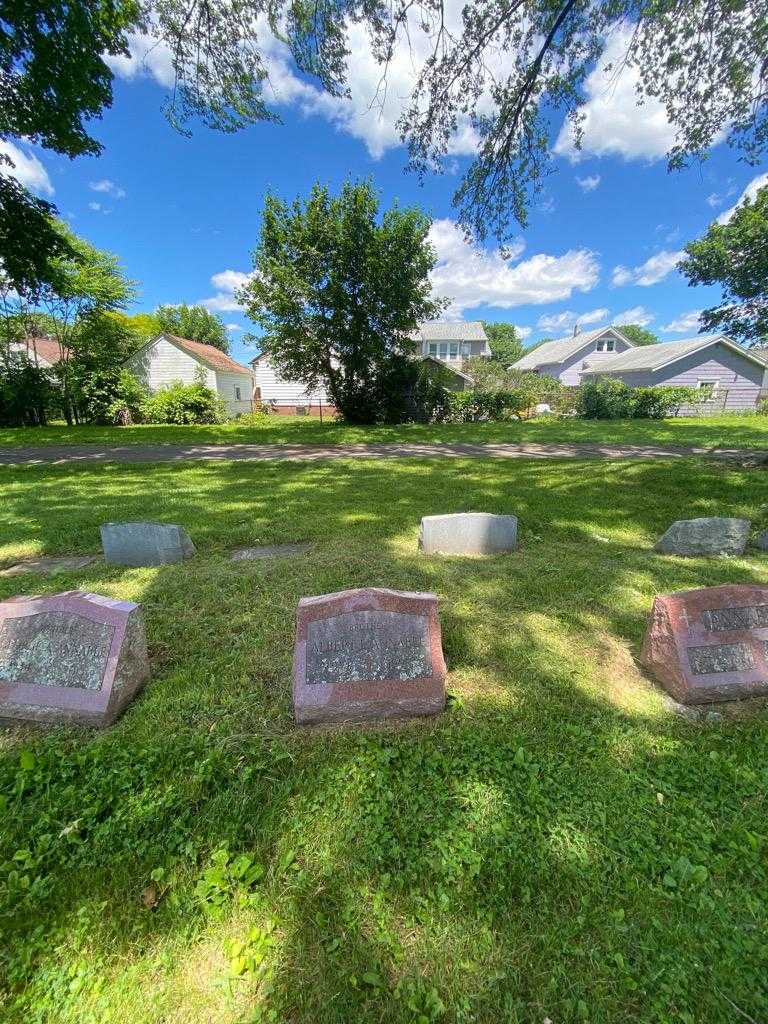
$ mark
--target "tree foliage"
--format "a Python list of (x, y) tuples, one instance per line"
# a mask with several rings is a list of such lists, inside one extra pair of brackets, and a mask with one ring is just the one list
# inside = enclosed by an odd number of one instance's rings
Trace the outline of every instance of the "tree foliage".
[(483, 325), (488, 338), (493, 360), (498, 363), (508, 366), (520, 359), (523, 354), (523, 345), (516, 328), (512, 323), (498, 322), (494, 323), (483, 321)]
[(379, 199), (370, 182), (346, 183), (338, 196), (332, 196), (326, 188), (315, 184), (307, 201), (295, 200), (290, 206), (274, 195), (267, 195), (259, 241), (254, 254), (255, 274), (239, 294), (250, 317), (265, 330), (262, 347), (282, 376), (300, 381), (310, 392), (324, 385), (337, 409), (349, 422), (375, 422), (403, 415), (393, 409), (406, 389), (415, 383), (414, 334), (419, 323), (435, 317), (442, 305), (431, 297), (429, 274), (437, 258), (427, 238), (430, 222), (418, 209), (393, 207), (380, 214)]
[(616, 328), (629, 340), (636, 346), (641, 347), (659, 343), (660, 339), (655, 334), (639, 324), (622, 324)]
[(225, 353), (229, 353), (229, 341), (225, 325), (220, 317), (200, 305), (162, 305), (156, 309), (152, 316), (158, 328), (158, 333), (165, 332), (184, 338), (206, 344), (212, 345)]
[[(128, 53), (126, 31), (142, 19), (140, 5), (132, 0), (58, 0), (42, 3), (31, 0), (2, 0), (0, 10), (0, 139), (25, 139), (69, 157), (99, 153), (103, 147), (89, 133), (85, 121), (99, 115), (112, 101), (112, 73), (104, 57)], [(0, 252), (5, 272), (18, 290), (32, 290), (49, 281), (48, 255), (66, 255), (66, 241), (50, 217), (55, 210), (49, 202), (34, 197), (13, 178), (10, 157), (0, 159)]]
[(713, 223), (702, 238), (690, 243), (685, 247), (686, 257), (678, 266), (691, 285), (720, 285), (723, 293), (721, 301), (717, 306), (704, 310), (701, 316), (701, 330), (726, 333), (749, 344), (764, 342), (768, 337), (768, 185), (759, 191), (753, 200), (747, 198), (725, 224)]
[(405, 100), (399, 127), (409, 149), (411, 166), (421, 175), (444, 165), (455, 132), (472, 127), (479, 140), (478, 154), (454, 196), (462, 224), (482, 237), (490, 230), (503, 239), (509, 237), (515, 219), (524, 224), (531, 189), (538, 189), (548, 168), (555, 111), (567, 115), (580, 145), (586, 80), (611, 43), (617, 44), (622, 56), (606, 68), (606, 90), (617, 74), (634, 74), (639, 103), (660, 100), (675, 132), (675, 142), (668, 155), (670, 167), (680, 167), (702, 155), (724, 135), (754, 163), (768, 141), (767, 69), (768, 17), (763, 0), (663, 0), (642, 4), (634, 0), (470, 0), (462, 6), (447, 6), (443, 0), (351, 0), (342, 7), (328, 0), (307, 5), (273, 0), (241, 0), (236, 4), (157, 0), (151, 4), (158, 32), (169, 45), (176, 79), (172, 117), (193, 112), (214, 126), (232, 130), (252, 120), (277, 118), (265, 102), (274, 36), (287, 45), (300, 71), (315, 77), (334, 96), (346, 95), (350, 28), (363, 22), (370, 33), (373, 53), (382, 65), (382, 96), (386, 89), (386, 69), (406, 41), (420, 70), (413, 94)]

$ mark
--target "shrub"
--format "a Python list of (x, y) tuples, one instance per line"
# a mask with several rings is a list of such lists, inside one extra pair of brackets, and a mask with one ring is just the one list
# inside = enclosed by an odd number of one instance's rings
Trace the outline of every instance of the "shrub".
[(159, 390), (147, 398), (142, 405), (141, 412), (144, 420), (149, 423), (186, 424), (210, 424), (223, 423), (227, 419), (226, 408), (222, 399), (211, 389), (199, 381), (191, 384), (176, 381)]
[(616, 419), (645, 418), (660, 419), (677, 412), (682, 406), (699, 404), (709, 397), (706, 391), (690, 387), (678, 386), (644, 387), (632, 388), (620, 380), (605, 377), (586, 381), (579, 388), (576, 408), (579, 415), (588, 419)]
[(10, 427), (44, 425), (51, 407), (55, 402), (56, 392), (49, 375), (46, 371), (36, 366), (26, 356), (10, 359), (4, 364), (0, 364), (0, 426)]
[(78, 372), (76, 376), (76, 400), (80, 419), (90, 423), (128, 425), (142, 420), (142, 408), (148, 397), (146, 390), (132, 373), (124, 369), (112, 368), (101, 368), (88, 372)]
[(270, 422), (271, 416), (268, 407), (260, 407), (252, 412), (239, 415), (236, 418), (236, 422), (239, 426), (254, 427), (259, 427), (264, 426)]

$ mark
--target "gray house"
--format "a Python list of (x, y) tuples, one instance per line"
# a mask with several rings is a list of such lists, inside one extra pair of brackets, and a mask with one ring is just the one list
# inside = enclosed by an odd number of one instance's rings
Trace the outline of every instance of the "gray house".
[(415, 339), (421, 343), (421, 357), (430, 357), (443, 363), (454, 369), (460, 370), (465, 359), (479, 357), (491, 358), (491, 349), (483, 325), (481, 321), (437, 321), (424, 323), (419, 328)]
[(621, 380), (630, 386), (681, 385), (708, 389), (711, 393), (711, 404), (716, 408), (731, 411), (754, 409), (760, 397), (768, 396), (768, 361), (765, 356), (742, 347), (724, 335), (709, 335), (678, 341), (633, 348), (597, 362), (591, 359), (582, 371), (582, 379), (598, 376), (607, 376)]
[(543, 343), (513, 364), (512, 369), (531, 371), (555, 378), (565, 385), (576, 386), (581, 382), (582, 375), (587, 366), (600, 366), (620, 353), (633, 349), (632, 343), (616, 327), (606, 327), (588, 332), (580, 333), (568, 338)]

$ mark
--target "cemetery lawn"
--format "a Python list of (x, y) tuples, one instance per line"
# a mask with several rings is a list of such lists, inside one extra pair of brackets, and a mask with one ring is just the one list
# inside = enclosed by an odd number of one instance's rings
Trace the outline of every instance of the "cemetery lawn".
[[(401, 460), (369, 461), (34, 466), (0, 470), (0, 564), (28, 556), (97, 552), (99, 523), (112, 519), (156, 519), (183, 524), (198, 547), (196, 560), (157, 569), (96, 566), (55, 577), (0, 577), (0, 597), (81, 588), (144, 604), (154, 678), (118, 724), (106, 732), (0, 730), (0, 1002), (4, 1024), (544, 1024), (708, 1024), (768, 1020), (768, 709), (753, 704), (719, 708), (724, 719), (690, 722), (674, 713), (636, 665), (647, 613), (655, 593), (730, 582), (766, 582), (768, 557), (756, 551), (732, 560), (681, 559), (653, 554), (652, 542), (677, 517), (742, 514), (768, 527), (768, 473), (700, 460), (604, 461)], [(299, 597), (366, 585), (435, 591), (440, 599), (450, 704), (435, 721), (298, 731), (292, 724), (290, 690), (294, 610)], [(421, 515), (470, 509), (519, 514), (520, 551), (494, 558), (423, 557), (415, 544)], [(310, 541), (311, 552), (280, 561), (231, 563), (227, 552), (239, 545)]]
[(504, 442), (639, 444), (670, 445), (710, 448), (768, 448), (768, 415), (729, 415), (717, 417), (673, 418), (665, 420), (593, 421), (570, 419), (541, 418), (531, 421), (432, 425), (350, 426), (326, 418), (322, 424), (316, 417), (294, 417), (274, 415), (262, 426), (244, 426), (235, 421), (220, 425), (188, 426), (166, 425), (138, 425), (130, 427), (67, 426), (59, 423), (43, 428), (0, 428), (0, 447), (13, 447), (81, 444), (118, 445), (157, 444), (226, 444), (249, 443), (278, 444), (327, 444), (449, 442), (483, 443)]

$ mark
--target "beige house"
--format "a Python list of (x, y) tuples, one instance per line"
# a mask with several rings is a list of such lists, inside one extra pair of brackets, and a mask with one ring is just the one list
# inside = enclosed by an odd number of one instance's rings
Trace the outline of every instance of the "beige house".
[(155, 391), (173, 382), (194, 383), (202, 375), (204, 383), (222, 397), (230, 416), (251, 412), (253, 408), (254, 376), (252, 371), (215, 347), (169, 334), (161, 334), (138, 350), (125, 364), (150, 391)]

